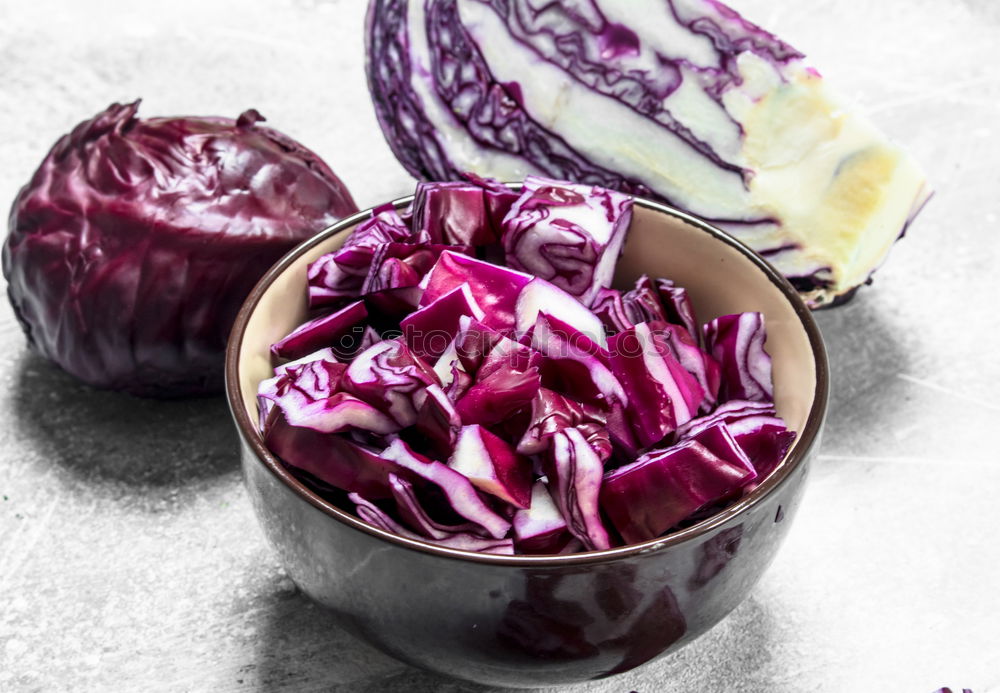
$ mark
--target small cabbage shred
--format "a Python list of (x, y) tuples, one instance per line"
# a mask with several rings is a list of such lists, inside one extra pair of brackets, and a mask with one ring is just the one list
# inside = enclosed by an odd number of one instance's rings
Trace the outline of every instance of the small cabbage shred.
[(632, 197), (595, 187), (531, 176), (519, 194), (496, 182), (471, 176), (469, 182), (421, 183), (408, 210), (379, 207), (348, 236), (342, 247), (313, 261), (306, 274), (311, 318), (272, 346), (274, 375), (260, 383), (258, 394), (261, 433), (270, 450), (311, 489), (380, 530), (446, 547), (480, 552), (542, 555), (601, 550), (655, 539), (706, 517), (746, 495), (779, 466), (795, 437), (775, 410), (763, 314), (721, 315), (701, 325), (684, 289), (665, 278), (640, 277), (631, 288), (611, 287), (631, 219)]

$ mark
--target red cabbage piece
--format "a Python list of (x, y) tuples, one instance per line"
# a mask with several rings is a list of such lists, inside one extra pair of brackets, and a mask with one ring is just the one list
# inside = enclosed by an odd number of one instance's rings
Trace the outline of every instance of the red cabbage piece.
[(423, 242), (412, 241), (385, 243), (377, 247), (371, 261), (371, 265), (361, 288), (361, 294), (367, 294), (387, 290), (418, 286), (423, 278), (437, 261), (442, 252), (447, 251), (455, 253), (465, 252), (469, 249), (461, 246), (440, 245)]
[(538, 480), (532, 486), (529, 506), (516, 512), (513, 518), (514, 541), (517, 552), (524, 554), (556, 554), (567, 545), (573, 537), (568, 531), (566, 522), (556, 506), (544, 481)]
[(480, 491), (488, 493), (517, 508), (528, 508), (531, 501), (532, 467), (531, 461), (516, 452), (502, 439), (479, 425), (464, 426), (460, 432), (451, 457), (448, 463), (451, 468), (465, 476)]
[(400, 325), (405, 339), (413, 353), (426, 360), (434, 360), (444, 353), (459, 331), (461, 317), (468, 317), (478, 321), (484, 319), (485, 313), (476, 301), (469, 284), (464, 283), (402, 319)]
[(760, 482), (779, 465), (794, 441), (796, 433), (787, 429), (784, 421), (780, 417), (755, 416), (742, 418), (728, 424), (729, 430), (757, 471)]
[(399, 472), (399, 466), (379, 456), (377, 452), (340, 435), (331, 435), (309, 428), (290, 424), (280, 411), (274, 411), (264, 434), (264, 441), (268, 448), (288, 466), (304, 471), (324, 484), (350, 492), (360, 493), (370, 498), (386, 498), (391, 495), (388, 483), (388, 474)]
[(476, 523), (496, 539), (503, 539), (511, 527), (511, 523), (493, 511), (480, 497), (475, 488), (466, 477), (438, 461), (431, 460), (416, 453), (400, 439), (396, 439), (379, 455), (385, 459), (393, 462), (413, 475), (433, 484), (440, 488), (448, 502), (449, 508), (471, 522)]
[(531, 276), (517, 271), (445, 250), (426, 277), (421, 305), (426, 305), (463, 284), (469, 284), (476, 301), (486, 314), (483, 322), (491, 328), (503, 331), (512, 330), (516, 324), (515, 311), (518, 296), (522, 288), (532, 280)]
[(611, 471), (604, 477), (600, 495), (600, 506), (626, 543), (635, 543), (658, 537), (700, 508), (735, 494), (754, 476), (753, 470), (719, 457), (697, 441), (689, 440), (666, 449), (648, 452), (634, 462)]
[(553, 433), (552, 442), (543, 459), (544, 466), (555, 503), (567, 524), (568, 531), (583, 543), (588, 550), (598, 550), (610, 548), (610, 539), (602, 521), (599, 507), (603, 470), (602, 461), (580, 431), (574, 428), (566, 428)]
[(771, 360), (764, 347), (766, 338), (763, 315), (757, 312), (747, 312), (739, 314), (721, 316), (707, 323), (704, 328), (706, 349), (721, 365), (721, 382), (720, 399), (724, 401), (735, 399), (758, 401), (773, 401), (773, 390)]
[(572, 295), (588, 307), (600, 290), (611, 285), (616, 263), (621, 252), (632, 215), (632, 200), (628, 195), (588, 185), (570, 184), (529, 175), (524, 181), (522, 193), (503, 222), (503, 242), (507, 265), (548, 281)]
[(622, 292), (616, 289), (604, 288), (597, 292), (591, 304), (591, 310), (601, 321), (608, 335), (613, 335), (634, 325), (625, 308)]
[(337, 353), (353, 353), (361, 342), (365, 335), (365, 324), (368, 314), (363, 301), (356, 301), (335, 312), (306, 322), (298, 327), (285, 337), (271, 346), (271, 352), (274, 357), (285, 359), (298, 359), (324, 347), (333, 347)]
[(400, 339), (382, 341), (359, 354), (345, 371), (341, 384), (342, 389), (373, 405), (397, 422), (399, 428), (413, 425), (417, 419), (417, 410), (423, 399), (427, 386), (439, 384), (433, 370), (411, 352)]
[(395, 241), (403, 241), (410, 237), (410, 230), (390, 204), (374, 209), (372, 218), (359, 223), (339, 249), (322, 256), (309, 265), (307, 272), (308, 300), (310, 307), (334, 305), (340, 301), (357, 297), (368, 273), (378, 246)]
[(439, 385), (430, 385), (424, 391), (423, 400), (418, 406), (416, 420), (414, 424), (414, 432), (423, 438), (423, 443), (437, 454), (446, 457), (452, 453), (458, 433), (462, 426), (461, 419), (446, 392)]
[(552, 390), (542, 387), (532, 401), (530, 421), (526, 431), (517, 445), (518, 452), (527, 455), (539, 455), (550, 447), (552, 436), (557, 432), (566, 428), (577, 428), (602, 461), (608, 459), (612, 452), (612, 446), (607, 426), (607, 417), (601, 409), (572, 399)]
[(721, 368), (716, 360), (700, 349), (693, 336), (685, 328), (675, 324), (660, 323), (656, 324), (651, 323), (650, 327), (656, 335), (659, 343), (667, 348), (679, 364), (694, 377), (704, 394), (698, 406), (699, 412), (707, 412), (712, 410), (716, 403), (721, 382)]
[(721, 422), (703, 429), (690, 438), (696, 441), (718, 457), (743, 468), (751, 474), (746, 479), (746, 484), (758, 478), (758, 473), (750, 459), (739, 443), (734, 437), (727, 424)]
[(655, 281), (655, 287), (665, 311), (667, 321), (673, 324), (682, 326), (696, 341), (700, 345), (702, 336), (694, 309), (686, 290), (682, 287), (677, 286), (669, 279), (660, 278)]
[(280, 409), (289, 425), (309, 428), (322, 433), (335, 433), (352, 429), (358, 429), (384, 435), (396, 431), (402, 426), (377, 408), (342, 389), (345, 383), (347, 370), (343, 364), (320, 359), (300, 365), (261, 383), (257, 397), (269, 400)]
[[(533, 173), (655, 198), (718, 224), (767, 257), (816, 306), (833, 304), (867, 281), (930, 195), (925, 176), (916, 163), (835, 92), (797, 50), (741, 17), (719, 0), (589, 0), (585, 2), (412, 0), (371, 0), (366, 27), (367, 75), (378, 121), (396, 157), (419, 180), (459, 180), (469, 171), (511, 181)], [(544, 252), (515, 252), (542, 267), (562, 268), (562, 256), (550, 261)], [(586, 249), (585, 241), (565, 253), (568, 262)], [(528, 269), (548, 280), (542, 269)]]
[(567, 393), (574, 398), (593, 403), (609, 404), (616, 401), (627, 402), (626, 394), (622, 385), (609, 368), (610, 352), (570, 325), (546, 313), (540, 313), (529, 334), (531, 347), (545, 356), (542, 369), (546, 382), (553, 388)]
[(59, 139), (13, 202), (2, 254), (3, 271), (13, 311), (33, 348), (72, 375), (93, 386), (146, 396), (173, 397), (222, 391), (224, 351), (232, 324), (243, 300), (265, 271), (292, 247), (357, 209), (343, 183), (317, 155), (278, 131), (257, 124), (264, 118), (252, 108), (235, 120), (215, 117), (136, 118), (139, 102), (113, 105)]
[(475, 380), (455, 403), (455, 407), (465, 424), (497, 425), (529, 407), (540, 386), (540, 376), (537, 366), (521, 371), (512, 366), (508, 365), (495, 370), (486, 377)]
[(685, 289), (675, 286), (670, 280), (658, 279), (654, 282), (646, 275), (642, 275), (635, 283), (634, 288), (624, 293), (615, 289), (603, 289), (598, 292), (592, 304), (592, 310), (610, 334), (623, 331), (641, 322), (664, 322), (680, 326), (689, 332), (697, 344), (701, 334), (693, 307)]
[(485, 538), (469, 532), (448, 533), (444, 538), (430, 538), (408, 530), (397, 522), (381, 508), (359, 494), (353, 493), (348, 496), (350, 501), (355, 504), (355, 513), (364, 521), (382, 530), (408, 538), (415, 539), (450, 548), (461, 550), (506, 555), (513, 555), (513, 540), (508, 538), (499, 539)]
[(486, 246), (500, 242), (501, 224), (518, 194), (501, 185), (483, 185), (473, 182), (435, 182), (431, 183), (418, 183), (413, 203), (413, 228), (419, 232), (425, 232), (434, 243), (480, 246)]
[(681, 367), (668, 348), (646, 323), (641, 323), (610, 338), (609, 343), (611, 370), (623, 385), (628, 398), (626, 410), (639, 443), (643, 447), (655, 444), (674, 431), (677, 426), (693, 418), (704, 395), (696, 379)]
[(377, 326), (382, 330), (393, 330), (398, 329), (399, 323), (404, 317), (417, 310), (424, 290), (418, 286), (406, 286), (404, 287), (385, 289), (366, 294), (363, 298), (369, 314), (369, 321)]
[(686, 437), (702, 429), (720, 422), (731, 423), (741, 418), (749, 416), (776, 416), (776, 410), (772, 401), (729, 400), (716, 406), (712, 412), (683, 424), (677, 428), (677, 436)]
[(423, 506), (413, 485), (405, 479), (395, 474), (389, 474), (388, 479), (390, 490), (396, 505), (397, 512), (404, 523), (425, 537), (440, 540), (456, 534), (482, 534), (482, 529), (474, 523), (468, 522), (456, 525), (443, 524), (432, 518)]
[(605, 331), (599, 318), (572, 296), (552, 283), (535, 277), (523, 288), (517, 298), (515, 311), (516, 323), (516, 330), (519, 335), (525, 335), (533, 328), (540, 313), (551, 316), (567, 326), (575, 333), (581, 333), (600, 346), (606, 346)]

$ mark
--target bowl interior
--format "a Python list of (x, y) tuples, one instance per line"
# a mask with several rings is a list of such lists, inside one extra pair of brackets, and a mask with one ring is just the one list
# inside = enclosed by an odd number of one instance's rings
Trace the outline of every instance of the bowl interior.
[[(759, 311), (764, 313), (767, 332), (766, 348), (772, 357), (776, 408), (789, 427), (800, 434), (779, 470), (804, 454), (823, 414), (817, 406), (817, 365), (825, 362), (818, 334), (807, 309), (787, 283), (777, 273), (742, 246), (703, 222), (657, 204), (637, 199), (628, 239), (615, 278), (620, 287), (630, 286), (640, 274), (668, 278), (687, 289), (699, 319), (704, 322), (721, 315), (745, 311)], [(236, 391), (229, 389), (235, 414), (238, 400), (247, 417), (236, 416), (244, 435), (260, 444), (260, 437), (252, 423), (257, 421), (256, 391), (259, 382), (272, 375), (269, 347), (307, 319), (305, 282), (308, 265), (322, 255), (340, 247), (354, 226), (369, 215), (364, 212), (349, 219), (337, 233), (334, 227), (301, 245), (273, 268), (253, 292), (234, 328), (236, 352)], [(807, 435), (803, 435), (812, 414), (813, 423)]]

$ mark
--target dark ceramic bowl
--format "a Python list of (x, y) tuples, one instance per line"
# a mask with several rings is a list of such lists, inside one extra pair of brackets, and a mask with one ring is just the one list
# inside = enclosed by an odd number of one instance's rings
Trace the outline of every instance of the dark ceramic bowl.
[(652, 202), (637, 200), (627, 246), (618, 267), (617, 282), (629, 284), (642, 273), (671, 278), (687, 289), (702, 320), (740, 311), (763, 311), (768, 329), (767, 349), (772, 356), (777, 409), (799, 436), (779, 467), (748, 496), (711, 518), (661, 539), (604, 551), (550, 557), (481, 555), (410, 540), (376, 529), (322, 499), (293, 477), (265, 447), (257, 430), (256, 387), (271, 372), (268, 347), (306, 318), (306, 264), (339, 246), (367, 211), (344, 220), (297, 247), (270, 270), (251, 293), (236, 320), (228, 348), (226, 371), (228, 400), (240, 437), (245, 482), (263, 530), (295, 583), (309, 596), (333, 610), (345, 627), (400, 660), (447, 675), (493, 685), (526, 687), (586, 681), (623, 672), (682, 647), (716, 624), (746, 597), (776, 554), (799, 504), (811, 452), (817, 447), (828, 397), (827, 363), (820, 334), (810, 314), (790, 284), (760, 258), (722, 232), (690, 216)]

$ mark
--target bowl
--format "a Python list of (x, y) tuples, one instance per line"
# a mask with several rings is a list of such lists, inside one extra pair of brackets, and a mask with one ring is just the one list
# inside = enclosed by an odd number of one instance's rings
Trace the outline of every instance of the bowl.
[[(343, 220), (292, 250), (261, 279), (240, 310), (231, 335), (226, 360), (227, 398), (239, 435), (244, 482), (263, 531), (290, 576), (306, 595), (331, 609), (340, 625), (401, 661), (454, 677), (490, 685), (524, 687), (582, 682), (624, 672), (680, 648), (710, 629), (746, 598), (775, 555), (790, 526), (802, 495), (811, 451), (817, 449), (828, 398), (828, 371), (822, 339), (810, 313), (792, 286), (761, 258), (721, 231), (689, 215), (651, 201), (636, 199), (629, 236), (617, 270), (616, 283), (630, 284), (643, 273), (670, 278), (687, 289), (701, 320), (740, 311), (760, 311), (765, 314), (778, 412), (798, 435), (782, 463), (747, 496), (710, 518), (662, 538), (609, 550), (558, 556), (498, 556), (454, 550), (385, 533), (327, 502), (296, 479), (266, 448), (257, 430), (256, 384), (271, 374), (269, 346), (306, 319), (305, 267), (316, 258), (339, 247), (354, 226), (370, 214), (370, 210)], [(402, 209), (412, 197), (393, 202)]]

